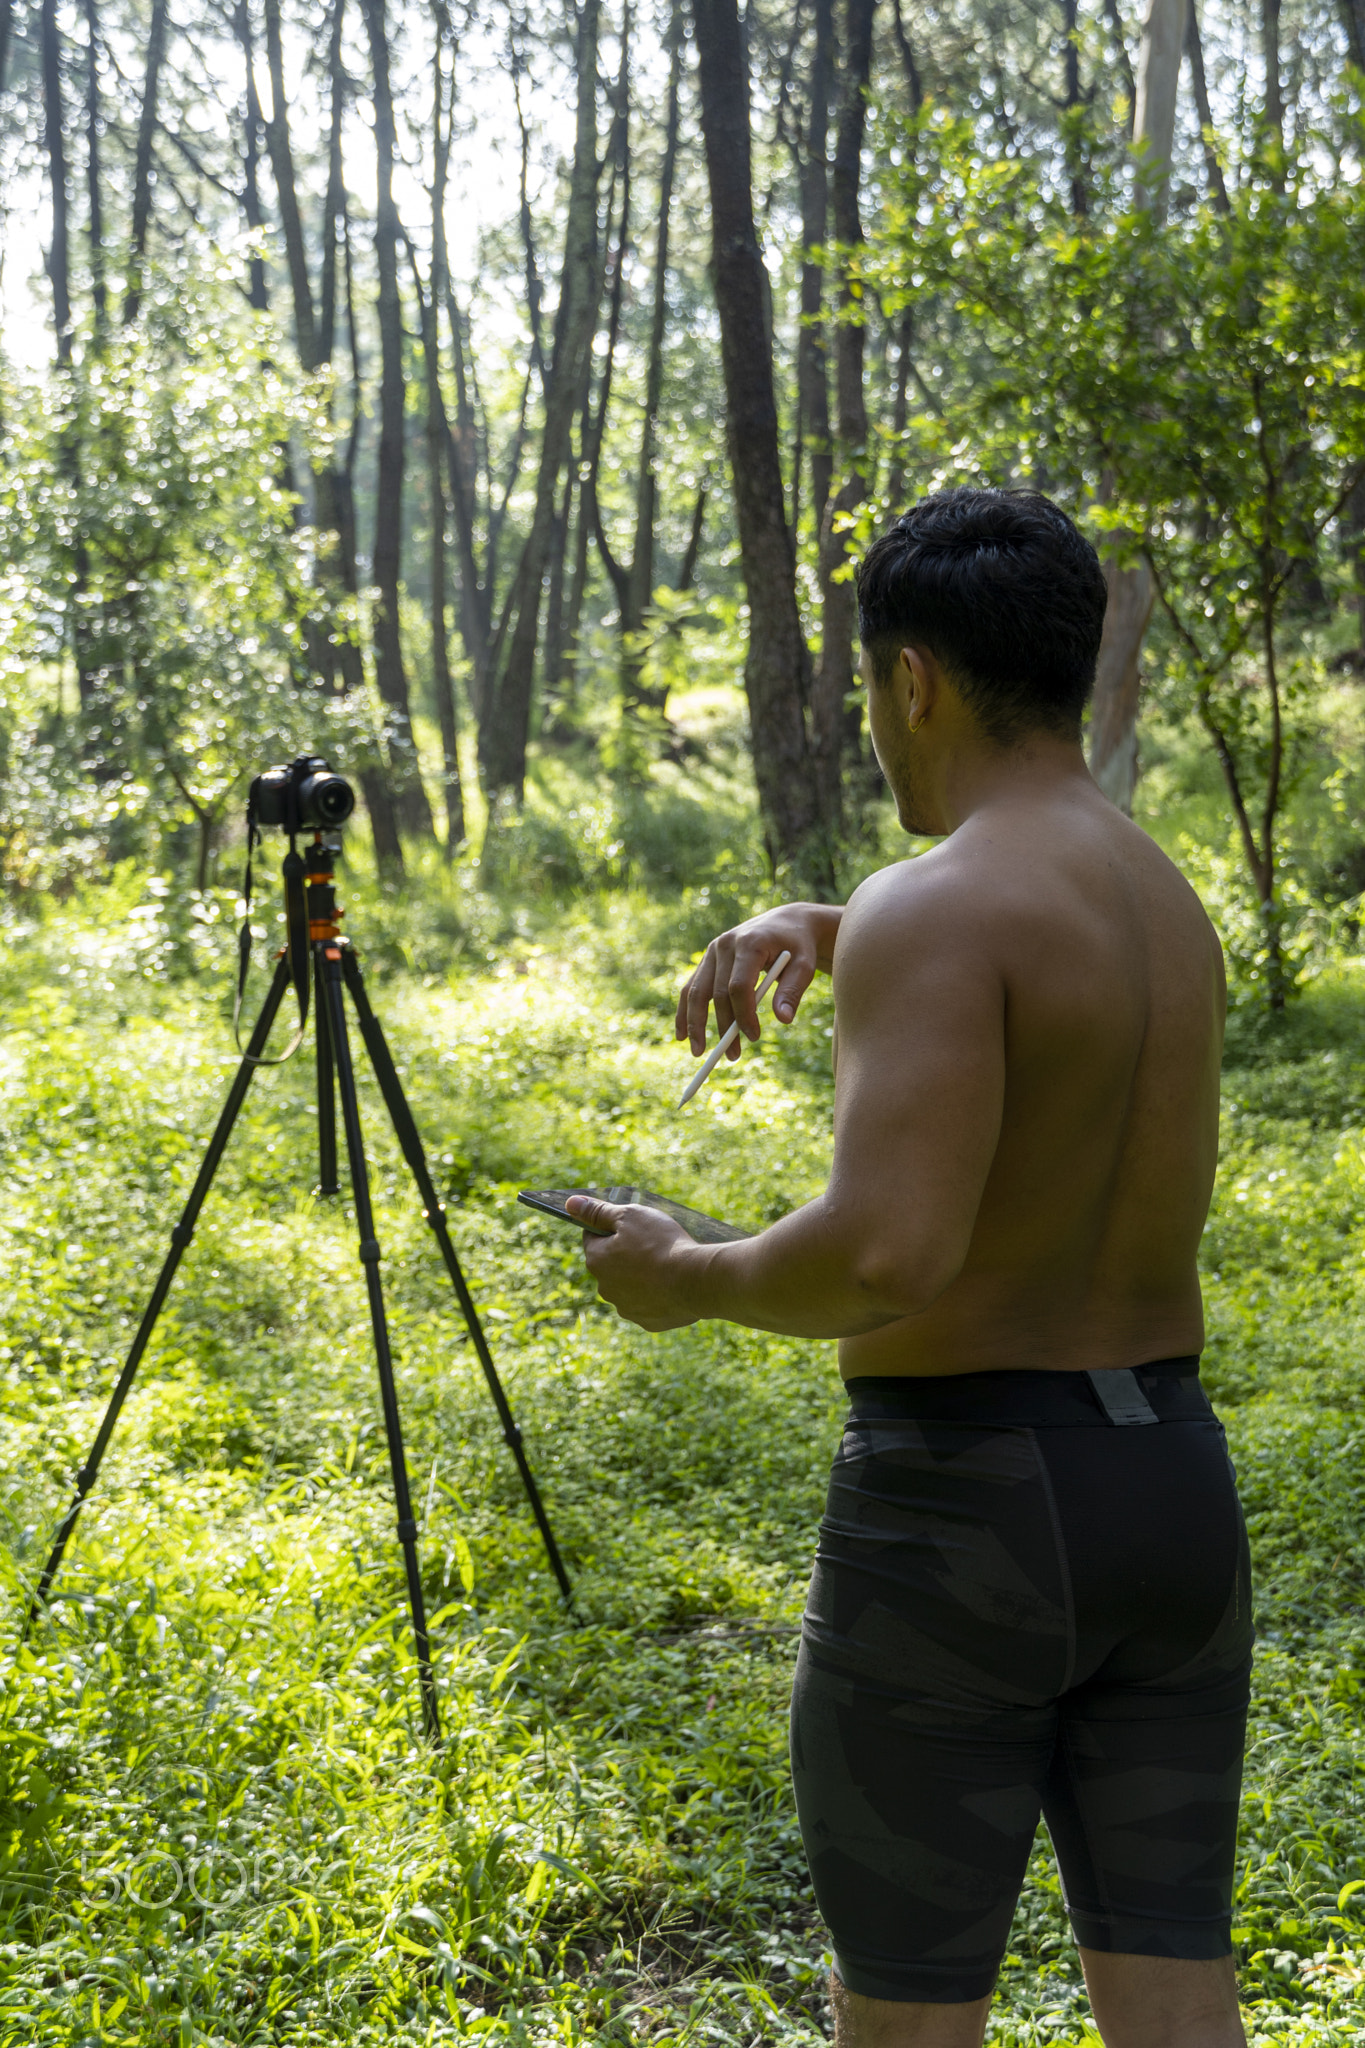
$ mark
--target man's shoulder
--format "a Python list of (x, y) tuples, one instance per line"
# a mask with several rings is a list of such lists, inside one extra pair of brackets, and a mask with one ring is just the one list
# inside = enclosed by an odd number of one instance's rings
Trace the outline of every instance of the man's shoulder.
[(866, 967), (882, 983), (923, 972), (933, 960), (942, 965), (952, 956), (968, 957), (984, 968), (993, 949), (987, 941), (999, 915), (986, 879), (962, 858), (953, 836), (927, 851), (877, 871), (852, 891), (841, 925), (835, 967), (856, 971)]
[(989, 902), (990, 892), (981, 862), (963, 842), (960, 831), (925, 851), (876, 871), (855, 889), (849, 898), (844, 921), (860, 927), (920, 927), (943, 918), (961, 920)]

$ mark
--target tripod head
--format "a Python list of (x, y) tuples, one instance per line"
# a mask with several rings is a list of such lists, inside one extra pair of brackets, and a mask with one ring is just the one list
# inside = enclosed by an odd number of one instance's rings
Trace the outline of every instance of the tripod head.
[[(233, 1028), (238, 1050), (248, 1057), (241, 1043), (240, 1020), (250, 962), (252, 939), (250, 922), (254, 851), (260, 843), (262, 826), (279, 826), (289, 837), (289, 850), (282, 864), (287, 956), (299, 1012), (297, 1034), (285, 1052), (273, 1061), (257, 1057), (254, 1064), (282, 1064), (300, 1047), (306, 1026), (312, 975), (310, 949), (314, 941), (337, 938), (342, 911), (337, 907), (332, 880), (336, 852), (340, 849), (339, 827), (355, 808), (352, 785), (332, 770), (324, 757), (309, 755), (259, 774), (250, 785), (246, 815), (246, 858), (243, 885), (244, 914), (238, 940), (238, 969)], [(315, 836), (302, 855), (298, 851), (297, 836), (310, 828)]]

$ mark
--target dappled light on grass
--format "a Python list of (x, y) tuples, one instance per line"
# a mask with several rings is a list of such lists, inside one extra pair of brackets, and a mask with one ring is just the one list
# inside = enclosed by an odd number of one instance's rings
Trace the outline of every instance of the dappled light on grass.
[[(6, 1296), (2, 1374), (6, 1605), (0, 1664), (0, 2044), (505, 2040), (529, 2043), (812, 2042), (825, 2024), (823, 1934), (812, 1912), (787, 1781), (785, 1715), (797, 1621), (840, 1406), (831, 1348), (714, 1326), (646, 1339), (595, 1303), (573, 1235), (515, 1205), (520, 1184), (637, 1181), (756, 1226), (822, 1184), (830, 1093), (827, 991), (676, 1115), (688, 1055), (671, 1039), (672, 988), (693, 944), (682, 911), (623, 896), (499, 929), (495, 902), (453, 966), (435, 907), (416, 929), (377, 901), (355, 919), (369, 977), (578, 1593), (579, 1623), (564, 1615), (467, 1341), (373, 1090), (363, 1096), (447, 1743), (436, 1757), (423, 1746), (354, 1228), (342, 1204), (316, 1202), (311, 1070), (303, 1061), (260, 1077), (41, 1629), (18, 1643), (23, 1608), (230, 1074), (217, 979), (164, 981), (113, 940), (73, 988), (76, 925), (49, 918), (9, 948), (3, 1075)], [(1260, 1649), (1237, 1909), (1256, 2038), (1323, 2048), (1365, 2032), (1365, 1898), (1359, 1758), (1365, 1697), (1361, 1540), (1365, 1493), (1355, 1420), (1365, 1246), (1365, 1080), (1354, 979), (1321, 981), (1280, 1033), (1233, 1046), (1223, 1173), (1209, 1238), (1210, 1378), (1227, 1416), (1260, 1563)], [(1092, 2038), (1055, 1872), (1041, 1845), (1017, 1919), (991, 2039), (1015, 2048)]]

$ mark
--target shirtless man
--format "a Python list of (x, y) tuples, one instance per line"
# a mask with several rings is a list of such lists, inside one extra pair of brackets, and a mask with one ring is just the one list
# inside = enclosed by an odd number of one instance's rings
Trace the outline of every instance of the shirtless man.
[(800, 903), (769, 912), (714, 941), (680, 998), (677, 1033), (703, 1052), (709, 1011), (757, 1040), (756, 981), (789, 948), (773, 1009), (788, 1024), (817, 969), (832, 972), (837, 1019), (834, 1157), (825, 1194), (746, 1242), (700, 1247), (660, 1213), (579, 1199), (587, 1261), (605, 1299), (649, 1331), (711, 1319), (837, 1342), (851, 1409), (831, 1480), (794, 1683), (792, 1750), (798, 1809), (817, 1899), (833, 1940), (839, 2048), (977, 2048), (1041, 1810), (1051, 1832), (1095, 2018), (1108, 2048), (1234, 2048), (1243, 2042), (1231, 1957), (1229, 1908), (1251, 1648), (1245, 1535), (1223, 1437), (1196, 1376), (1204, 1326), (1195, 1258), (1215, 1172), (1224, 985), (1219, 943), (1192, 890), (1147, 836), (1108, 804), (1088, 777), (1079, 736), (1099, 645), (1106, 591), (1094, 552), (1060, 511), (1037, 494), (962, 490), (925, 499), (869, 550), (858, 583), (872, 741), (906, 830), (943, 843), (864, 882), (844, 909)]

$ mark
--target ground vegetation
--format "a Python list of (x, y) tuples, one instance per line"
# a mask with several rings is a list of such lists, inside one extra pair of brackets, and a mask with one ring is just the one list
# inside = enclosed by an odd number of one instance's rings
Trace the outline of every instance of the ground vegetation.
[[(639, 1180), (757, 1226), (822, 1184), (830, 1107), (828, 994), (677, 1116), (676, 983), (713, 933), (797, 888), (846, 894), (873, 865), (907, 852), (880, 793), (852, 675), (851, 568), (865, 536), (922, 489), (982, 477), (1052, 490), (1104, 549), (1112, 609), (1089, 744), (1097, 772), (1199, 888), (1226, 942), (1232, 999), (1221, 1175), (1204, 1252), (1210, 1385), (1227, 1419), (1257, 1551), (1259, 1650), (1236, 1925), (1250, 2028), (1285, 2048), (1365, 2040), (1361, 1745), (1365, 1695), (1358, 1392), (1365, 1209), (1362, 646), (1360, 0), (1027, 9), (1012, 0), (522, 6), (0, 0), (0, 159), (7, 208), (0, 406), (0, 1223), (0, 2048), (229, 2043), (814, 2041), (826, 2027), (824, 1960), (786, 1787), (784, 1699), (839, 1398), (828, 1348), (712, 1327), (646, 1340), (595, 1303), (571, 1237), (515, 1205), (519, 1185)], [(242, 805), (250, 775), (301, 748), (330, 753), (363, 793), (341, 871), (347, 910), (578, 1591), (565, 1615), (377, 1100), (364, 1098), (447, 1744), (421, 1741), (376, 1389), (348, 1202), (317, 1198), (311, 1070), (303, 1058), (261, 1077), (45, 1620), (25, 1636), (26, 1604), (228, 1079)], [(1006, 1966), (993, 2039), (1012, 2048), (1093, 2041), (1052, 1866), (1039, 1845)], [(30, 302), (12, 292), (31, 218), (43, 249)], [(279, 930), (269, 885), (251, 913), (266, 953)]]

